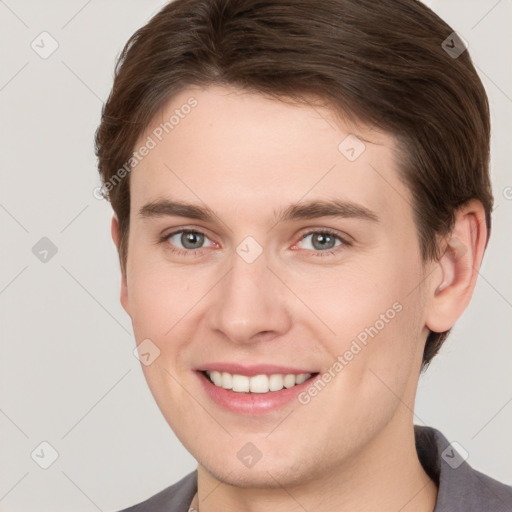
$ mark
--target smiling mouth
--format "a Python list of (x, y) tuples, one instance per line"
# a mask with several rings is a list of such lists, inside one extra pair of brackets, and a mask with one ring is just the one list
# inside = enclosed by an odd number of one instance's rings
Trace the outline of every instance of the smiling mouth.
[(290, 388), (303, 383), (319, 374), (319, 373), (283, 374), (279, 373), (273, 374), (261, 374), (252, 376), (248, 376), (239, 374), (232, 374), (227, 372), (213, 371), (207, 371), (201, 372), (211, 383), (218, 387), (238, 393), (255, 393), (262, 394), (280, 391), (285, 388)]

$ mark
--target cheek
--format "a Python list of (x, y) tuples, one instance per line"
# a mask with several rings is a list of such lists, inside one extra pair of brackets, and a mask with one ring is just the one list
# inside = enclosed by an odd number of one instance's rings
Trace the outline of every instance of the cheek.
[(130, 253), (130, 265), (128, 273), (128, 293), (131, 317), (136, 339), (153, 337), (157, 339), (163, 338), (186, 313), (193, 303), (194, 290), (197, 286), (197, 279), (191, 280), (190, 275), (177, 268), (172, 269), (161, 257), (155, 258), (159, 252), (152, 249), (145, 251), (141, 248), (137, 248)]
[(136, 285), (130, 287), (129, 289), (133, 328), (138, 341), (143, 338), (158, 339), (172, 327), (174, 323), (174, 311), (177, 307), (172, 305), (177, 303), (177, 294), (173, 291), (175, 288), (161, 286), (160, 282), (149, 279), (143, 279), (141, 275), (137, 280)]
[(424, 301), (419, 284), (421, 280), (421, 267), (414, 256), (405, 261), (390, 253), (365, 264), (351, 267), (349, 271), (333, 274), (330, 279), (320, 279), (315, 287), (305, 286), (298, 292), (308, 298), (308, 303), (332, 333), (320, 338), (333, 363), (338, 356), (343, 357), (347, 378), (354, 380), (353, 385), (359, 385), (361, 379), (368, 377), (370, 369), (386, 378), (389, 383), (402, 388), (409, 377), (411, 369), (417, 366), (417, 359), (421, 358), (422, 324), (422, 305)]
[(363, 307), (356, 320), (351, 321), (351, 332), (341, 340), (337, 347), (345, 362), (343, 372), (343, 389), (357, 390), (358, 406), (369, 414), (378, 416), (377, 409), (384, 416), (391, 413), (399, 405), (397, 397), (409, 404), (413, 397), (420, 366), (423, 347), (423, 336), (421, 318), (421, 294), (412, 292), (407, 285), (401, 290), (395, 288), (395, 292), (374, 301), (371, 309), (364, 309), (364, 301), (359, 305)]
[(375, 324), (379, 332), (393, 322), (402, 305), (416, 299), (410, 294), (412, 287), (410, 283), (415, 272), (402, 266), (395, 268), (388, 264), (382, 271), (369, 261), (368, 264), (338, 269), (330, 273), (317, 273), (314, 279), (308, 277), (294, 278), (294, 292), (300, 297), (304, 297), (306, 303), (331, 331), (335, 338), (352, 338)]

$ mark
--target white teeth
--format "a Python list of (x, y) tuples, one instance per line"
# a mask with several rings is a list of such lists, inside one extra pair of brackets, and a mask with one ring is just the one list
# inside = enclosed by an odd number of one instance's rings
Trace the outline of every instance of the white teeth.
[(268, 393), (274, 391), (279, 391), (284, 388), (290, 388), (297, 384), (301, 384), (311, 377), (311, 373), (296, 374), (272, 374), (270, 375), (262, 374), (250, 377), (243, 375), (235, 374), (231, 374), (227, 372), (211, 371), (206, 371), (212, 382), (217, 386), (226, 389), (231, 389), (236, 392)]
[(249, 377), (236, 374), (232, 376), (232, 387), (233, 391), (240, 392), (249, 392), (250, 390), (250, 381)]
[(269, 390), (272, 391), (278, 391), (282, 389), (283, 387), (283, 376), (280, 374), (271, 374), (269, 380)]
[(210, 376), (212, 380), (216, 386), (221, 386), (222, 384), (222, 376), (220, 372), (216, 371), (212, 371), (210, 375)]
[(293, 374), (287, 374), (284, 378), (283, 382), (284, 386), (284, 387), (289, 388), (294, 386), (295, 384), (295, 375)]
[(300, 384), (306, 381), (311, 375), (309, 374), (300, 374), (296, 376), (296, 384)]
[(226, 372), (223, 372), (222, 375), (222, 387), (225, 389), (232, 389), (233, 385), (233, 376), (230, 374)]
[(258, 375), (250, 378), (250, 391), (254, 393), (264, 393), (268, 392), (269, 388), (269, 380), (267, 375)]

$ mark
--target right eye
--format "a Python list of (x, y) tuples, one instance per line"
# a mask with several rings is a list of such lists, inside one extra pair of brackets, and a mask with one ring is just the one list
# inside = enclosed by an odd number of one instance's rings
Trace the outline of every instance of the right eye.
[(184, 230), (182, 229), (163, 236), (159, 241), (163, 243), (167, 243), (171, 251), (181, 255), (191, 255), (201, 250), (205, 240), (210, 240), (205, 234), (195, 230)]

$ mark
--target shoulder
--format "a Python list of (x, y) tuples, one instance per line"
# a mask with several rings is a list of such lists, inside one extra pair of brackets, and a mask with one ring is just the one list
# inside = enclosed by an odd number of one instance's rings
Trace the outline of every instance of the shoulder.
[(473, 469), (468, 465), (469, 470), (466, 488), (468, 492), (468, 497), (461, 495), (459, 499), (465, 503), (473, 499), (472, 503), (477, 504), (479, 508), (473, 508), (476, 510), (491, 510), (494, 512), (512, 512), (512, 486), (507, 485), (496, 480), (480, 472)]
[(478, 512), (476, 511), (512, 512), (512, 487), (496, 480), (472, 468), (466, 461), (468, 457), (463, 447), (455, 443), (450, 443), (442, 433), (433, 428), (415, 426), (416, 445), (420, 461), (429, 475), (438, 485), (438, 495), (436, 507), (434, 512)]
[(118, 512), (187, 512), (190, 504), (197, 489), (197, 469), (187, 475), (179, 481), (156, 494), (143, 502)]

